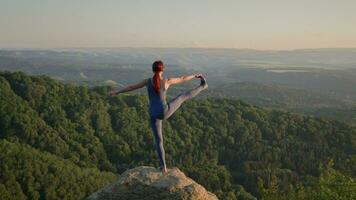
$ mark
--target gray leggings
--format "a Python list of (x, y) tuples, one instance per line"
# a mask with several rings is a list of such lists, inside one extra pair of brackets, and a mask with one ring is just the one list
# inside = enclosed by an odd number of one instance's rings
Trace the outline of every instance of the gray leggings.
[[(183, 102), (189, 99), (194, 97), (198, 94), (203, 90), (207, 88), (201, 85), (191, 90), (181, 94), (176, 97), (169, 102), (164, 110), (164, 117), (163, 119), (167, 119), (180, 107)], [(162, 167), (166, 167), (165, 157), (165, 153), (163, 145), (162, 124), (162, 119), (160, 119), (151, 117), (150, 120), (150, 124), (154, 134), (156, 143), (156, 147), (158, 154), (160, 162), (160, 166)]]

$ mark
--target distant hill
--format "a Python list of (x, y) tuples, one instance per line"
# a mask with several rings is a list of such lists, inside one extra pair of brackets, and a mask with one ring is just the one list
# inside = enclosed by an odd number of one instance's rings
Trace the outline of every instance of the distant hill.
[[(250, 103), (274, 108), (277, 106), (283, 109), (336, 119), (354, 123), (356, 116), (347, 110), (356, 110), (356, 91), (354, 87), (356, 83), (356, 49), (351, 48), (337, 49), (307, 49), (284, 51), (266, 51), (247, 49), (219, 49), (185, 48), (87, 48), (77, 49), (6, 50), (0, 50), (0, 70), (15, 71), (21, 71), (35, 75), (47, 75), (64, 82), (92, 87), (107, 85), (118, 87), (133, 83), (148, 77), (152, 76), (151, 63), (157, 59), (162, 59), (166, 64), (166, 77), (195, 73), (202, 73), (207, 76), (211, 92), (209, 96), (220, 96), (241, 98)], [(180, 87), (176, 87), (178, 92), (172, 90), (171, 95), (175, 95), (179, 92), (195, 86), (192, 84), (185, 84)], [(329, 114), (332, 110), (340, 114), (335, 117)], [(346, 119), (342, 116), (352, 115)]]

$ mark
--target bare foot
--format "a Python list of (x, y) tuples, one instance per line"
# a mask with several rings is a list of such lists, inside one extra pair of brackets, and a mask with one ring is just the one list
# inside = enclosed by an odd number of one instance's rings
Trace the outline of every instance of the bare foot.
[(163, 166), (159, 167), (160, 171), (163, 173), (167, 173), (167, 171), (168, 171), (166, 167), (161, 167)]
[(168, 171), (165, 167), (162, 171), (162, 173), (167, 173)]

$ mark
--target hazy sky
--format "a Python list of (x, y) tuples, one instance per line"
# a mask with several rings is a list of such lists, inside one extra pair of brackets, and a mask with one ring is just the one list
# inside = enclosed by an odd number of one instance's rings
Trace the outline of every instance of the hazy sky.
[(188, 47), (276, 49), (356, 47), (356, 0), (158, 0), (25, 0), (0, 0), (0, 48), (54, 48), (87, 47)]

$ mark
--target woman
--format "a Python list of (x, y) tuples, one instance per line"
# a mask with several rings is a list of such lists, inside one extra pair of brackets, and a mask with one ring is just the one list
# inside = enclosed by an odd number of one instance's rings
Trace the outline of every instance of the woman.
[[(149, 105), (150, 125), (153, 131), (155, 138), (156, 143), (156, 147), (158, 154), (160, 162), (160, 169), (163, 173), (167, 172), (165, 160), (165, 152), (163, 147), (162, 124), (162, 120), (167, 119), (176, 111), (185, 100), (192, 98), (208, 87), (207, 83), (202, 74), (197, 74), (172, 78), (167, 79), (163, 78), (164, 65), (162, 61), (158, 60), (153, 63), (152, 68), (154, 75), (152, 78), (145, 79), (137, 84), (131, 85), (125, 88), (118, 91), (110, 91), (108, 95), (113, 95), (130, 91), (146, 86), (147, 88), (149, 99)], [(176, 97), (167, 103), (166, 100), (166, 93), (168, 89), (171, 85), (178, 84), (195, 79), (193, 78), (198, 78), (202, 81), (199, 86), (187, 92), (181, 94)]]

